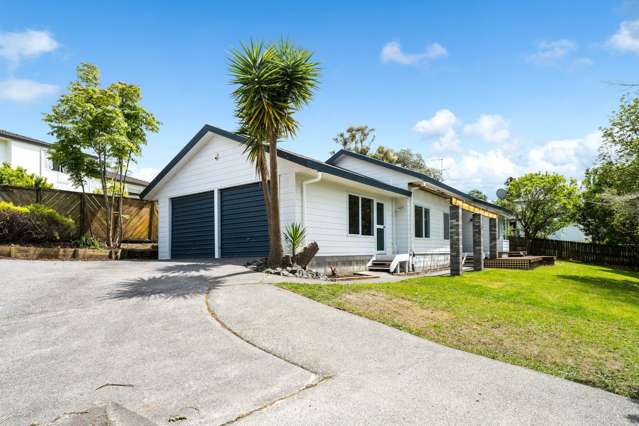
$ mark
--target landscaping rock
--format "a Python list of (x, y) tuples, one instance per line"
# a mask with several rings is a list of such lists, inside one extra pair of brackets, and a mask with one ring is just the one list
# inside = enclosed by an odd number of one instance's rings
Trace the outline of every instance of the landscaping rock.
[(306, 270), (306, 268), (313, 258), (319, 251), (319, 247), (316, 242), (312, 242), (307, 245), (304, 248), (300, 253), (296, 255), (296, 263)]
[(286, 264), (290, 259), (289, 255), (289, 260), (285, 261), (281, 267), (273, 268), (268, 268), (266, 259), (259, 259), (255, 261), (246, 263), (245, 266), (252, 271), (261, 272), (269, 274), (287, 277), (294, 277), (304, 279), (329, 280), (329, 278), (325, 275), (316, 271), (304, 268), (304, 267), (296, 263)]

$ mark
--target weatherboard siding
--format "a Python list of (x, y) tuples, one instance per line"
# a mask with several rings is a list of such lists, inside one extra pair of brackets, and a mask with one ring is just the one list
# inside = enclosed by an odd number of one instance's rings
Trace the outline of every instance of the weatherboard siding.
[(385, 212), (386, 230), (385, 240), (387, 253), (393, 253), (393, 231), (392, 220), (393, 216), (392, 207), (392, 198), (378, 195), (371, 192), (353, 189), (348, 186), (326, 181), (308, 185), (306, 194), (307, 204), (305, 223), (308, 235), (308, 240), (317, 242), (320, 250), (318, 256), (374, 255), (376, 251), (376, 236), (348, 235), (348, 194), (367, 197), (384, 203)]
[(335, 165), (355, 172), (383, 182), (400, 188), (407, 189), (409, 182), (414, 182), (419, 180), (418, 178), (378, 165), (367, 162), (359, 159), (344, 155), (340, 156), (335, 164)]
[(418, 205), (430, 209), (430, 238), (416, 238), (414, 231), (414, 207), (411, 212), (411, 234), (413, 245), (413, 250), (418, 253), (427, 252), (450, 252), (450, 241), (444, 239), (444, 229), (443, 214), (449, 212), (449, 200), (427, 192), (419, 190), (414, 190), (413, 195), (413, 205)]

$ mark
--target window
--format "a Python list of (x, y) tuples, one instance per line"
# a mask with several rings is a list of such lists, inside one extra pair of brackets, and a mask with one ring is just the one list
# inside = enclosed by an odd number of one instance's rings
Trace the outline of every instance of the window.
[(351, 195), (349, 195), (349, 234), (359, 234), (359, 197)]
[(414, 216), (415, 224), (415, 237), (419, 238), (423, 238), (424, 234), (423, 223), (423, 208), (418, 206), (415, 206), (415, 212)]
[(443, 219), (444, 239), (449, 241), (450, 237), (450, 214), (448, 213), (443, 213)]
[(349, 195), (348, 205), (349, 211), (349, 234), (370, 236), (374, 235), (374, 220), (373, 200), (369, 198), (361, 197), (353, 195)]
[(362, 235), (373, 236), (373, 200), (368, 198), (361, 198), (361, 225), (362, 223), (361, 233)]
[(53, 171), (61, 172), (63, 171), (61, 166), (57, 163), (50, 159), (48, 159), (48, 168)]
[(415, 206), (415, 212), (414, 216), (415, 222), (415, 238), (430, 238), (430, 213), (429, 209), (419, 206)]

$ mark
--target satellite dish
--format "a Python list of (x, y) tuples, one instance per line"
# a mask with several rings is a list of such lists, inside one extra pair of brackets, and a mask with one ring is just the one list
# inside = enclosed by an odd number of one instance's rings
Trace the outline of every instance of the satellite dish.
[(503, 199), (507, 196), (507, 192), (505, 189), (501, 188), (499, 188), (496, 192), (496, 194), (499, 199)]

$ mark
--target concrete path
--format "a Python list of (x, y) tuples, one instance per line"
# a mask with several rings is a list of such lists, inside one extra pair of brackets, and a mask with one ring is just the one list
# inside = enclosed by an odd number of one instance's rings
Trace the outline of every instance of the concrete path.
[(639, 423), (639, 403), (601, 390), (445, 347), (366, 319), (325, 306), (284, 290), (268, 285), (258, 284), (215, 288), (209, 295), (209, 306), (225, 324), (245, 339), (325, 377), (321, 383), (242, 419), (243, 424), (506, 424), (593, 424), (606, 425)]
[(204, 299), (209, 289), (246, 282), (258, 282), (265, 276), (253, 273), (240, 266), (209, 263), (140, 262), (64, 262), (0, 260), (0, 425), (48, 424), (58, 418), (56, 424), (63, 424), (69, 416), (73, 424), (87, 424), (64, 413), (88, 412), (90, 416), (93, 409), (111, 401), (158, 424), (167, 424), (168, 419), (187, 418), (174, 424), (220, 424), (234, 419), (297, 391), (318, 380), (314, 374), (262, 351), (240, 340), (214, 320), (209, 313)]

